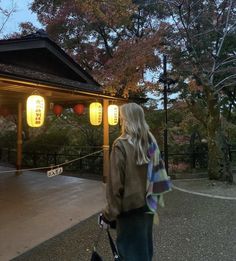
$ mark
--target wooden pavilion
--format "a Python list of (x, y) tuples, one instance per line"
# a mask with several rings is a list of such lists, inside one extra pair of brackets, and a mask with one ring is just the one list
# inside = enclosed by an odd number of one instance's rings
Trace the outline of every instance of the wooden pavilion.
[(124, 102), (124, 99), (109, 96), (104, 94), (102, 88), (97, 82), (54, 42), (50, 39), (44, 31), (40, 30), (36, 33), (17, 39), (0, 40), (0, 106), (6, 106), (18, 114), (17, 133), (17, 146), (16, 173), (20, 173), (22, 162), (22, 117), (27, 97), (31, 95), (34, 91), (38, 91), (45, 99), (47, 104), (53, 103), (58, 104), (68, 105), (79, 103), (89, 103), (96, 100), (103, 104), (103, 180), (105, 183), (109, 170), (109, 128), (107, 114), (107, 109), (110, 101)]

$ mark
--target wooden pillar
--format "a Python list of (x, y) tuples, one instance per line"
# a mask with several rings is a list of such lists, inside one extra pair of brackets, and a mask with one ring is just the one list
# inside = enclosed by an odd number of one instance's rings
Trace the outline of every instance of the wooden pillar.
[(109, 132), (108, 115), (108, 110), (109, 100), (105, 99), (103, 99), (103, 182), (106, 184), (109, 173)]
[[(22, 111), (23, 113), (22, 106), (22, 102), (19, 102), (18, 105), (18, 112), (17, 129), (17, 152), (16, 165), (16, 169), (19, 170), (21, 169), (22, 163)], [(21, 173), (20, 171), (16, 171), (16, 175), (20, 175)]]

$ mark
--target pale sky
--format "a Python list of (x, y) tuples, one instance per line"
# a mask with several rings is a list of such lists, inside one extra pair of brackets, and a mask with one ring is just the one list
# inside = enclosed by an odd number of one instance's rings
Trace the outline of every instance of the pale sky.
[[(37, 27), (42, 28), (42, 27), (38, 21), (37, 18), (36, 14), (32, 13), (30, 9), (29, 11), (29, 6), (32, 1), (33, 0), (0, 0), (0, 6), (3, 8), (10, 9), (14, 6), (16, 10), (11, 16), (4, 27), (0, 35), (1, 38), (5, 35), (15, 32), (19, 32), (19, 23), (24, 22), (30, 21), (33, 25)], [(0, 20), (1, 26), (3, 22), (3, 18), (0, 14)]]

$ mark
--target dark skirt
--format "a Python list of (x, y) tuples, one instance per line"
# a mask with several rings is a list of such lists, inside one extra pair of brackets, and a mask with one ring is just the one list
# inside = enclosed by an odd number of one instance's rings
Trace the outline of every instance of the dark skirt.
[(152, 231), (153, 227), (153, 215), (145, 213), (146, 209), (142, 208), (137, 210), (128, 212), (118, 217), (117, 222), (117, 245), (118, 251), (122, 261), (151, 261), (153, 256), (153, 235)]

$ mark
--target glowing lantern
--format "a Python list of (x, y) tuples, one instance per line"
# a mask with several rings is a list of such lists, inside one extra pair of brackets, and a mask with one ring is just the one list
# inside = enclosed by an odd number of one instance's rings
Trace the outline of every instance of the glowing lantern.
[(39, 127), (43, 125), (44, 121), (45, 106), (45, 102), (43, 97), (38, 95), (32, 95), (28, 97), (27, 102), (27, 111), (26, 109), (27, 115), (27, 122), (30, 127)]
[(54, 105), (53, 108), (53, 112), (58, 118), (60, 116), (63, 110), (63, 107), (60, 105)]
[(73, 111), (78, 115), (82, 115), (84, 112), (84, 105), (82, 104), (78, 104), (73, 107)]
[(92, 102), (94, 103), (91, 103), (89, 108), (90, 114), (90, 122), (92, 125), (96, 125), (96, 126), (101, 124), (102, 120), (102, 107), (101, 103), (97, 102)]
[(109, 105), (108, 108), (108, 121), (109, 125), (116, 125), (118, 123), (119, 117), (119, 109), (117, 105)]

